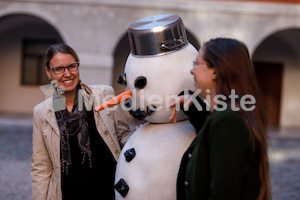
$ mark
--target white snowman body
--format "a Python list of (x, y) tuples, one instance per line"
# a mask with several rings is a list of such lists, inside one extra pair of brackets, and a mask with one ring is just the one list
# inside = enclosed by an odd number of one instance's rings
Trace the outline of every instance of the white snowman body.
[[(193, 76), (189, 73), (197, 56), (197, 51), (191, 44), (175, 52), (161, 56), (147, 57), (137, 57), (130, 54), (126, 62), (125, 71), (127, 79), (127, 84), (126, 88), (134, 91), (133, 99), (136, 99), (134, 107), (146, 110), (149, 105), (159, 108), (144, 119), (148, 122), (137, 129), (129, 139), (121, 151), (116, 170), (115, 179), (116, 186), (122, 178), (128, 186), (128, 191), (122, 196), (117, 190), (115, 193), (117, 200), (123, 199), (134, 200), (172, 200), (176, 199), (176, 182), (181, 159), (183, 155), (196, 136), (195, 130), (189, 122), (186, 115), (182, 111), (178, 111), (176, 115), (178, 121), (175, 125), (169, 119), (171, 115), (171, 109), (166, 108), (172, 101), (171, 97), (175, 97), (184, 90), (194, 90), (195, 88)], [(142, 76), (147, 79), (147, 83), (143, 89), (136, 89), (134, 83), (136, 78)], [(131, 149), (135, 149), (135, 155), (130, 161), (126, 161), (125, 152)], [(124, 185), (118, 187), (125, 189)]]
[[(134, 133), (123, 148), (123, 151), (134, 148), (136, 153), (135, 157), (129, 162), (126, 161), (124, 155), (119, 157), (117, 168), (116, 181), (123, 177), (130, 189), (124, 199), (141, 200), (172, 200), (176, 199), (176, 184), (177, 176), (181, 159), (182, 156), (195, 137), (195, 131), (191, 124), (186, 120), (173, 124), (168, 123), (158, 124), (153, 124), (148, 122), (135, 131)], [(123, 198), (117, 191), (116, 195), (116, 199), (123, 199)]]

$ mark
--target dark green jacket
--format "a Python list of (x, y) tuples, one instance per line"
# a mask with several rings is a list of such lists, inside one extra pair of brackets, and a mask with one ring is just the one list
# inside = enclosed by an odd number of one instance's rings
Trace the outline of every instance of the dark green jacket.
[(240, 112), (232, 111), (229, 107), (224, 111), (215, 111), (207, 116), (208, 113), (204, 111), (201, 112), (193, 109), (185, 113), (190, 117), (190, 121), (196, 129), (198, 133), (196, 138), (185, 153), (182, 159), (177, 182), (177, 198), (180, 200), (185, 199), (190, 200), (253, 200), (257, 197), (260, 185), (258, 172), (259, 162), (259, 157), (257, 149), (254, 144), (250, 140), (250, 131), (245, 120)]

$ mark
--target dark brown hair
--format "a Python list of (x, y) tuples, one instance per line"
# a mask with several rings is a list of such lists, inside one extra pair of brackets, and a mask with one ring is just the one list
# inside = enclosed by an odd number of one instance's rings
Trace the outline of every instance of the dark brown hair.
[(74, 49), (69, 46), (69, 45), (62, 43), (57, 43), (59, 44), (54, 44), (49, 47), (46, 52), (45, 57), (45, 64), (47, 68), (49, 68), (50, 62), (50, 61), (53, 57), (55, 55), (58, 53), (65, 53), (70, 54), (74, 57), (77, 62), (79, 61), (79, 58), (77, 54), (74, 50)]
[(230, 90), (235, 89), (235, 94), (239, 96), (235, 100), (235, 105), (239, 108), (241, 97), (245, 95), (250, 95), (254, 96), (256, 100), (255, 109), (251, 111), (245, 111), (241, 108), (240, 111), (245, 118), (252, 133), (250, 140), (256, 145), (259, 150), (259, 167), (260, 189), (257, 200), (267, 200), (271, 198), (271, 190), (269, 172), (269, 165), (267, 149), (267, 143), (268, 139), (266, 129), (266, 117), (264, 107), (257, 83), (254, 68), (251, 61), (248, 50), (245, 44), (235, 39), (225, 38), (215, 38), (217, 39), (212, 39), (205, 43), (203, 47), (204, 53), (204, 59), (208, 64), (208, 68), (215, 68), (216, 78), (216, 93), (227, 97), (227, 100), (232, 91)]

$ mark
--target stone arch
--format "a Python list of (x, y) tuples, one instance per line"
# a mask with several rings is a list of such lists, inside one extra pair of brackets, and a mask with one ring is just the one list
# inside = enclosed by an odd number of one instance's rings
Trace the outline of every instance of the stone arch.
[(288, 28), (290, 29), (285, 29), (274, 32), (264, 39), (255, 49), (252, 58), (254, 64), (265, 100), (269, 119), (269, 125), (277, 127), (299, 127), (300, 115), (299, 116), (300, 108), (299, 104), (300, 96), (298, 87), (300, 83), (299, 79), (300, 75), (299, 59), (300, 55), (300, 28)]
[[(0, 58), (1, 62), (0, 71), (0, 79), (5, 83), (9, 83), (10, 87), (0, 86), (0, 93), (6, 95), (1, 95), (0, 100), (1, 103), (0, 108), (0, 112), (22, 114), (31, 114), (34, 106), (38, 103), (45, 99), (43, 94), (37, 85), (23, 85), (22, 83), (24, 56), (24, 41), (43, 41), (47, 40), (48, 41), (63, 42), (63, 39), (58, 31), (53, 26), (43, 19), (34, 15), (25, 13), (10, 13), (0, 18)], [(43, 75), (43, 69), (41, 65), (41, 75)], [(20, 103), (19, 99), (22, 99), (22, 103)], [(44, 54), (45, 52), (40, 53)]]
[(252, 36), (253, 36), (252, 40), (250, 39), (251, 42), (249, 43), (248, 47), (251, 55), (253, 55), (255, 50), (268, 38), (272, 35), (276, 33), (286, 30), (294, 29), (298, 26), (294, 24), (285, 24), (283, 25), (279, 23), (277, 24), (271, 24), (266, 25), (266, 28), (257, 33), (258, 32), (253, 33)]
[(4, 19), (8, 19), (12, 17), (16, 17), (19, 16), (21, 20), (18, 21), (20, 22), (15, 23), (16, 26), (21, 23), (23, 22), (29, 17), (33, 18), (37, 21), (38, 20), (43, 23), (48, 25), (54, 29), (60, 37), (61, 37), (62, 41), (67, 42), (67, 37), (63, 31), (57, 24), (54, 17), (50, 14), (39, 9), (28, 9), (30, 10), (24, 9), (15, 9), (11, 11), (2, 12), (0, 16), (0, 20), (2, 21)]

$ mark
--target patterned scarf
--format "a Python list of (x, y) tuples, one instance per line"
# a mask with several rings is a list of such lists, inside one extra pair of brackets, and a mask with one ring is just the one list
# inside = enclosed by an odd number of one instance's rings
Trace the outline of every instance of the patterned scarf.
[[(58, 124), (60, 132), (60, 156), (62, 172), (66, 172), (68, 175), (68, 166), (72, 163), (71, 159), (70, 150), (69, 137), (72, 136), (77, 135), (78, 143), (79, 146), (83, 155), (83, 159), (82, 164), (85, 160), (85, 156), (88, 156), (90, 165), (92, 168), (91, 161), (91, 156), (92, 154), (90, 146), (90, 138), (88, 130), (88, 125), (86, 121), (87, 112), (86, 108), (83, 104), (83, 109), (80, 111), (78, 108), (78, 89), (82, 89), (90, 96), (92, 92), (89, 88), (80, 81), (77, 90), (73, 107), (72, 109), (72, 113), (68, 113), (67, 109), (56, 111), (55, 114)], [(54, 92), (54, 98), (61, 98), (57, 92)]]

